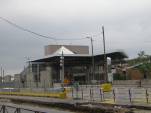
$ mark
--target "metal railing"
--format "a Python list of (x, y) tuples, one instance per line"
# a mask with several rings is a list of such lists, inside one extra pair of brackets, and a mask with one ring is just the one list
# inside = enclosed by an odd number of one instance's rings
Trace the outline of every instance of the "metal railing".
[(0, 113), (45, 113), (47, 112), (38, 111), (30, 109), (22, 108), (20, 108), (12, 106), (7, 105), (3, 105), (1, 106), (0, 107)]
[(73, 98), (71, 99), (76, 99), (90, 101), (97, 101), (102, 102), (109, 101), (113, 103), (118, 103), (135, 104), (150, 104), (151, 102), (151, 88), (123, 88), (125, 87), (117, 88), (113, 88), (113, 90), (109, 92), (103, 92), (100, 87), (96, 86), (89, 86), (85, 87), (87, 86), (82, 87), (84, 86), (80, 86), (77, 88), (73, 87), (72, 86), (71, 91), (68, 95), (68, 97)]

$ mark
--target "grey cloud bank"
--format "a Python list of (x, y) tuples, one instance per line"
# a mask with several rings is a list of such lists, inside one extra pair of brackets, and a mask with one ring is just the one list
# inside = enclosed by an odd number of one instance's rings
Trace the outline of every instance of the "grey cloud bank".
[[(145, 50), (147, 54), (151, 54), (150, 46), (151, 42), (151, 20), (150, 22), (151, 14), (151, 0), (60, 0), (9, 0), (0, 0), (0, 16), (4, 17), (24, 27), (34, 31), (48, 36), (52, 36), (58, 38), (83, 38), (90, 35), (94, 36), (94, 45), (96, 54), (102, 53), (103, 49), (102, 42), (101, 26), (104, 25), (105, 27), (106, 43), (108, 51), (121, 50), (125, 51), (131, 58), (136, 57), (138, 52), (141, 50)], [(17, 29), (13, 27), (2, 21), (0, 21), (0, 64), (6, 69), (6, 73), (16, 73), (21, 71), (26, 61), (25, 57), (39, 58), (39, 57), (43, 56), (43, 46), (49, 44), (55, 44), (54, 40), (40, 39), (33, 35)], [(67, 41), (58, 41), (58, 43), (69, 44), (80, 44), (89, 45), (91, 41), (87, 40)]]

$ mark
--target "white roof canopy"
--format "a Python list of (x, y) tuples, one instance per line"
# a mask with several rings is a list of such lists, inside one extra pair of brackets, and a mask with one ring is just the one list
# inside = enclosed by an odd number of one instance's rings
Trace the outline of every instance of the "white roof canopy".
[(63, 51), (63, 54), (69, 54), (67, 55), (75, 54), (75, 53), (63, 46), (60, 47), (62, 48), (60, 48), (55, 52), (53, 53), (56, 54), (62, 54)]

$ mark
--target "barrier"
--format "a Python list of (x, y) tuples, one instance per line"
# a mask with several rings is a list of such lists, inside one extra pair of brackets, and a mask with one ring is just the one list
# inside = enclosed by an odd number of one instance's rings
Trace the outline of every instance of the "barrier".
[(123, 87), (121, 86), (126, 87), (140, 87), (140, 80), (114, 80), (113, 82), (113, 86), (116, 87)]
[(39, 111), (30, 109), (22, 108), (19, 107), (19, 108), (15, 106), (1, 105), (0, 108), (0, 113), (23, 113), (27, 112), (30, 113), (28, 112), (33, 113), (46, 113), (48, 112)]
[(27, 93), (26, 91), (26, 93), (18, 92), (0, 92), (0, 95), (8, 95), (21, 96), (26, 96), (39, 97), (47, 97), (56, 98), (65, 99), (66, 97), (66, 92), (52, 93), (37, 93), (31, 92)]
[(100, 87), (92, 86), (82, 87), (80, 85), (77, 91), (76, 88), (73, 87), (71, 90), (70, 94), (68, 94), (68, 97), (74, 99), (79, 99), (88, 101), (92, 102), (91, 101), (107, 103), (111, 103), (124, 104), (150, 104), (151, 102), (151, 88), (139, 88), (141, 87), (135, 88), (125, 88), (123, 87), (113, 88), (113, 90), (109, 92), (105, 92), (100, 89)]
[(106, 83), (101, 85), (101, 89), (105, 92), (108, 92), (112, 91), (112, 85), (110, 83)]

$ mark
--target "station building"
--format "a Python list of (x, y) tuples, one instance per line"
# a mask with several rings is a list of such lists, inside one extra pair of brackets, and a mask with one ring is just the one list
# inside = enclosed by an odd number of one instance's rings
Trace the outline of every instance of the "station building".
[[(29, 66), (22, 71), (21, 76), (21, 83), (23, 87), (39, 87), (43, 88), (52, 87), (54, 84), (61, 83), (61, 72), (60, 59), (62, 55), (64, 58), (64, 82), (71, 83), (75, 82), (79, 82), (81, 84), (90, 84), (92, 80), (95, 80), (97, 84), (98, 83), (102, 82), (105, 80), (104, 73), (104, 56), (103, 54), (95, 55), (93, 56), (94, 60), (94, 76), (92, 76), (92, 56), (89, 52), (89, 48), (88, 46), (66, 45), (47, 45), (49, 46), (45, 46), (45, 57), (38, 59), (30, 61)], [(115, 65), (123, 63), (125, 58), (127, 58), (127, 55), (123, 52), (111, 52), (113, 53), (108, 53), (105, 55), (111, 59), (111, 65)]]

